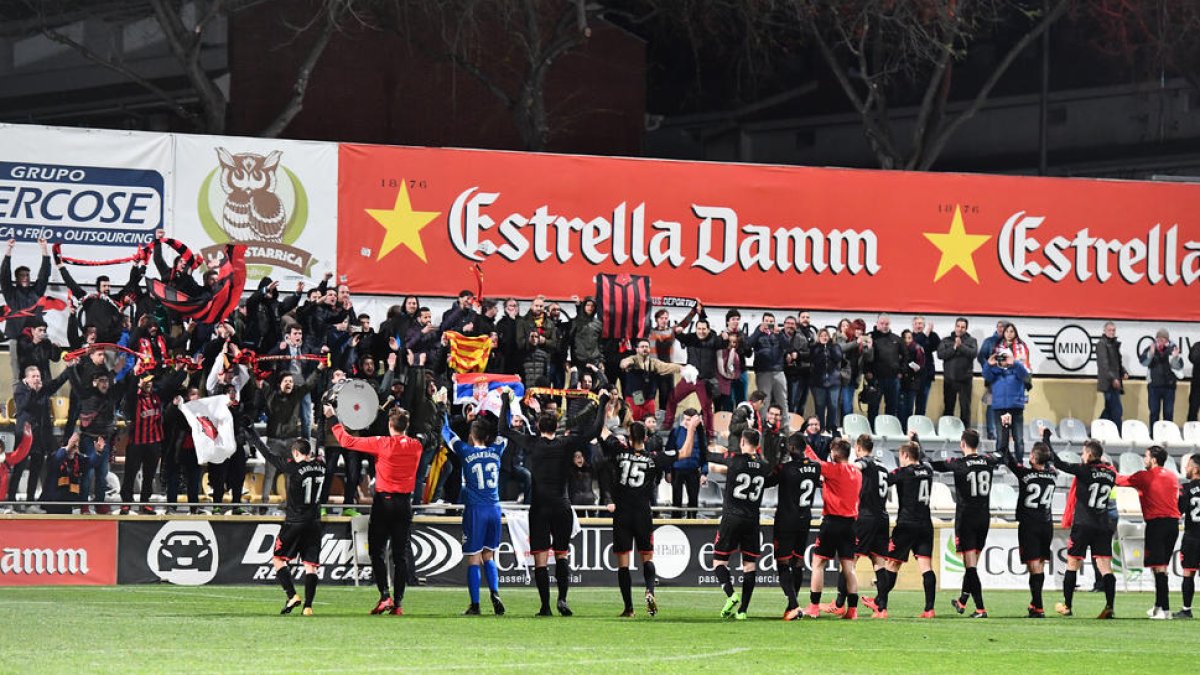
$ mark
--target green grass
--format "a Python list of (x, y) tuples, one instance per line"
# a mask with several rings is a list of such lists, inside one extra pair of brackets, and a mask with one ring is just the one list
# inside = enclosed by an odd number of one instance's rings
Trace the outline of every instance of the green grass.
[[(891, 620), (846, 622), (833, 619), (784, 623), (777, 619), (785, 604), (777, 587), (757, 588), (747, 623), (717, 619), (723, 597), (718, 589), (661, 589), (659, 617), (648, 619), (639, 604), (637, 620), (619, 620), (620, 600), (616, 589), (572, 589), (571, 602), (577, 616), (534, 619), (536, 593), (523, 589), (503, 592), (510, 614), (493, 618), (484, 595), (484, 617), (458, 617), (466, 603), (465, 589), (412, 589), (405, 601), (406, 617), (367, 616), (376, 598), (373, 588), (320, 587), (313, 617), (277, 616), (284, 596), (275, 586), (182, 588), (164, 585), (99, 588), (0, 588), (0, 672), (156, 672), (328, 672), (468, 670), (581, 672), (708, 671), (767, 673), (794, 670), (833, 672), (1000, 672), (1004, 670), (1092, 672), (1189, 672), (1196, 666), (1194, 646), (1200, 642), (1200, 622), (1152, 622), (1144, 617), (1152, 594), (1118, 594), (1117, 621), (1102, 622), (1091, 619), (1102, 607), (1102, 595), (1077, 593), (1075, 618), (1022, 619), (1028, 596), (1020, 592), (988, 592), (989, 620), (975, 622), (955, 614), (949, 605), (950, 592), (939, 592), (937, 620), (915, 620), (922, 601), (918, 592), (894, 593)], [(1050, 604), (1059, 599), (1056, 591), (1046, 594)]]

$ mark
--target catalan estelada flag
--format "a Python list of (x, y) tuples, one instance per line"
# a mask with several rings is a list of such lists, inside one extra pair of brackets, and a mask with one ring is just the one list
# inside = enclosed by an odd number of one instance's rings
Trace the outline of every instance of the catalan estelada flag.
[(469, 337), (454, 331), (445, 331), (445, 336), (449, 339), (450, 353), (448, 359), (449, 366), (457, 373), (476, 373), (483, 372), (487, 365), (492, 346), (490, 337), (486, 335), (475, 337)]

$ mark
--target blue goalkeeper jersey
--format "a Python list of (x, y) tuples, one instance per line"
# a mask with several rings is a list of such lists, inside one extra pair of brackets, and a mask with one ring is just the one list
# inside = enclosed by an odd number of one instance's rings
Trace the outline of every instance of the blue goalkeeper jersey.
[(501, 458), (507, 447), (507, 440), (501, 437), (494, 443), (485, 447), (474, 446), (464, 442), (451, 430), (448, 423), (444, 423), (442, 433), (446, 442), (462, 461), (462, 503), (467, 506), (494, 506), (500, 502), (499, 490)]

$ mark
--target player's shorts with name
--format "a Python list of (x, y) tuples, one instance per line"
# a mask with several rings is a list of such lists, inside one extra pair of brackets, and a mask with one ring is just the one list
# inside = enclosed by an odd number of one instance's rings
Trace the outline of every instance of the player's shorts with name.
[(856, 545), (855, 526), (855, 520), (848, 517), (826, 515), (822, 520), (821, 526), (814, 547), (814, 555), (829, 559), (846, 559), (854, 557)]
[(727, 560), (733, 552), (740, 551), (744, 557), (757, 558), (761, 555), (761, 538), (759, 520), (743, 518), (726, 514), (721, 517), (717, 535), (714, 545), (714, 558), (718, 560)]
[(1067, 555), (1074, 558), (1084, 558), (1089, 548), (1093, 557), (1112, 557), (1112, 541), (1113, 531), (1077, 524), (1071, 528), (1068, 542)]
[(502, 515), (500, 506), (496, 504), (468, 505), (464, 507), (462, 520), (463, 534), (463, 555), (471, 555), (486, 550), (496, 551), (501, 539), (501, 523)]
[(1186, 532), (1181, 542), (1180, 555), (1180, 567), (1185, 570), (1196, 570), (1200, 569), (1200, 533), (1196, 536), (1188, 536)]
[(546, 503), (536, 503), (531, 506), (529, 518), (530, 536), (530, 550), (535, 553), (549, 551), (552, 547), (555, 552), (565, 552), (569, 550), (571, 534), (573, 529), (573, 518), (570, 504), (565, 500)]
[(1158, 518), (1150, 520), (1145, 523), (1144, 553), (1144, 567), (1151, 567), (1168, 565), (1177, 540), (1179, 536), (1179, 520), (1172, 518)]
[(955, 544), (957, 553), (961, 554), (972, 551), (979, 552), (984, 548), (990, 525), (990, 514), (986, 512), (965, 512), (960, 518), (956, 518), (955, 527)]
[(887, 557), (903, 562), (908, 560), (911, 554), (917, 557), (931, 558), (933, 550), (933, 529), (931, 523), (898, 522), (893, 531), (889, 546)]
[(877, 518), (873, 516), (860, 517), (854, 522), (854, 535), (856, 539), (855, 554), (859, 556), (886, 556), (888, 552), (889, 535), (888, 531), (889, 523), (886, 518)]
[(618, 553), (628, 553), (636, 546), (638, 553), (653, 552), (653, 517), (649, 509), (624, 509), (618, 508), (613, 515), (613, 552)]
[(811, 527), (811, 513), (807, 519), (803, 516), (776, 520), (773, 527), (773, 541), (775, 557), (779, 561), (789, 560), (794, 557), (803, 559), (807, 546), (808, 538)]
[(1053, 521), (1038, 519), (1040, 520), (1023, 521), (1018, 524), (1018, 544), (1020, 559), (1023, 563), (1038, 560), (1051, 560), (1051, 545), (1053, 534)]
[(285, 522), (281, 528), (275, 544), (274, 557), (290, 560), (298, 557), (304, 564), (319, 565), (323, 527), (319, 520), (303, 522)]

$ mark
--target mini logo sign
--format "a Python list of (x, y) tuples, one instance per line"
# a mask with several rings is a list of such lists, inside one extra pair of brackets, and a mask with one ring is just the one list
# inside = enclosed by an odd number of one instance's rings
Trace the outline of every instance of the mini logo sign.
[(1076, 372), (1085, 368), (1095, 357), (1095, 343), (1098, 337), (1090, 335), (1084, 328), (1076, 324), (1068, 324), (1053, 335), (1045, 334), (1031, 334), (1030, 338), (1047, 358), (1057, 363), (1059, 367), (1068, 372)]
[[(296, 174), (283, 163), (283, 152), (276, 150), (264, 155), (247, 152), (237, 152), (217, 147), (217, 165), (205, 178), (200, 187), (198, 198), (198, 214), (205, 231), (217, 244), (238, 243), (247, 246), (246, 263), (253, 265), (268, 265), (308, 276), (315, 261), (310, 252), (292, 246), (306, 227), (308, 216), (308, 197), (304, 186)], [(223, 249), (221, 245), (202, 250), (207, 257)]]
[(217, 574), (219, 550), (214, 530), (208, 521), (177, 521), (165, 523), (155, 535), (147, 551), (147, 564), (150, 570), (163, 581), (179, 585), (197, 586), (211, 582)]

